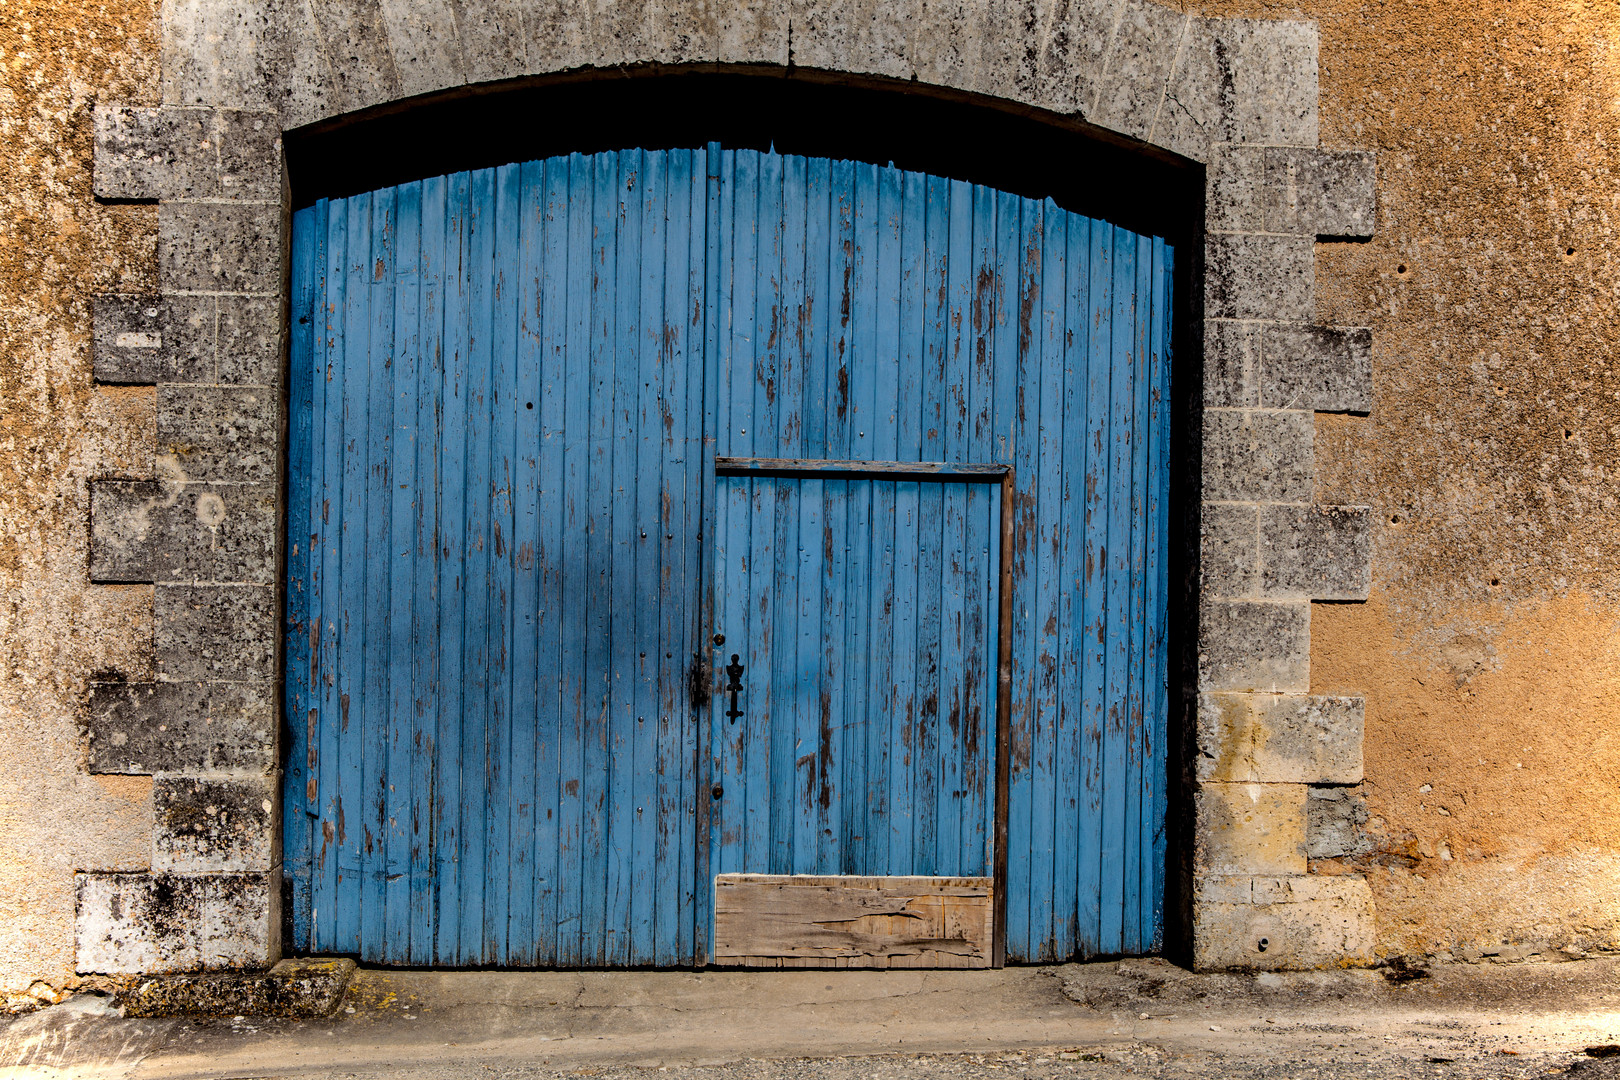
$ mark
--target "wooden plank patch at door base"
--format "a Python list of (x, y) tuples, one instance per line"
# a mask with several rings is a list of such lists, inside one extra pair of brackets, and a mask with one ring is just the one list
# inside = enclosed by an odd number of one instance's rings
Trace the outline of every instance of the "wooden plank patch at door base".
[(886, 877), (726, 874), (715, 877), (715, 965), (776, 968), (987, 968), (992, 965), (993, 909), (992, 879), (985, 877)]

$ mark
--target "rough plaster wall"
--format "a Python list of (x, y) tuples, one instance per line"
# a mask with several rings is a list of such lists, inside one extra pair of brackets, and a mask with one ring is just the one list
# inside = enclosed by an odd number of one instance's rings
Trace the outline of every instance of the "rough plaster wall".
[(1319, 247), (1316, 294), (1320, 321), (1374, 328), (1375, 401), (1370, 418), (1317, 417), (1317, 499), (1375, 506), (1372, 601), (1364, 605), (1317, 605), (1313, 611), (1312, 691), (1366, 693), (1366, 792), (1373, 852), (1354, 860), (1375, 890), (1380, 952), (1522, 955), (1620, 945), (1620, 545), (1614, 484), (1620, 459), (1620, 360), (1614, 354), (1620, 259), (1614, 244), (1620, 198), (1620, 18), (1609, 5), (1491, 0), (1469, 3), (1325, 0), (1307, 5), (1207, 3), (1208, 14), (1316, 18), (1321, 28), (1321, 143), (1379, 151), (1379, 226), (1370, 244)]
[(84, 771), (81, 720), (87, 677), (97, 671), (142, 676), (151, 634), (151, 588), (90, 586), (86, 575), (89, 476), (150, 476), (152, 450), (139, 435), (154, 428), (151, 390), (95, 389), (90, 379), (90, 296), (98, 292), (152, 287), (156, 218), (152, 207), (96, 205), (91, 197), (92, 100), (157, 100), (156, 11), (144, 1), (0, 0), (0, 291), (0, 995), (22, 991), (40, 977), (60, 987), (74, 968), (74, 870), (84, 866), (145, 867), (151, 842), (150, 778), (91, 776)]

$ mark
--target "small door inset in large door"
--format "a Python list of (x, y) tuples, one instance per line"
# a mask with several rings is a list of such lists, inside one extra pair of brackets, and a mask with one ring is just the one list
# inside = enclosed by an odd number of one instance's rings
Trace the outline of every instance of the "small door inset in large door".
[[(717, 879), (715, 961), (724, 965), (983, 966), (991, 962), (990, 915), (995, 813), (997, 624), (1002, 468), (988, 467), (975, 483), (938, 473), (897, 480), (872, 462), (718, 463), (714, 663), (723, 676), (713, 709), (711, 842)], [(732, 875), (821, 875), (802, 883)]]

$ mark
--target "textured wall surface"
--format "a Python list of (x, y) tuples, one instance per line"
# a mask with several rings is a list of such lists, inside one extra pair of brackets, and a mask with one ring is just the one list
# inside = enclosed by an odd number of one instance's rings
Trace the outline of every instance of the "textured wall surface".
[[(874, 23), (865, 5), (819, 35), (795, 32), (796, 63), (829, 41), (859, 44), (873, 71), (904, 76), (920, 67), (956, 84), (1070, 109), (1211, 161), (1213, 181), (1244, 214), (1210, 226), (1254, 236), (1232, 249), (1297, 267), (1301, 210), (1366, 243), (1315, 245), (1314, 281), (1283, 274), (1266, 294), (1230, 290), (1212, 249), (1211, 287), (1240, 323), (1261, 304), (1291, 304), (1307, 323), (1372, 329), (1371, 339), (1304, 335), (1276, 342), (1305, 374), (1266, 368), (1266, 341), (1235, 327), (1224, 407), (1299, 408), (1304, 385), (1318, 408), (1372, 415), (1315, 417), (1311, 478), (1274, 459), (1260, 470), (1288, 487), (1273, 508), (1240, 505), (1205, 518), (1218, 545), (1272, 515), (1265, 548), (1237, 546), (1205, 565), (1232, 597), (1354, 597), (1370, 583), (1328, 573), (1358, 560), (1305, 558), (1330, 536), (1373, 553), (1368, 604), (1309, 604), (1309, 660), (1273, 649), (1262, 677), (1318, 697), (1210, 694), (1200, 710), (1201, 774), (1210, 787), (1198, 810), (1212, 838), (1248, 818), (1247, 852), (1207, 846), (1202, 906), (1223, 941), (1239, 942), (1266, 918), (1286, 933), (1300, 917), (1346, 952), (1521, 956), (1620, 944), (1620, 645), (1620, 543), (1612, 485), (1620, 447), (1620, 376), (1611, 357), (1618, 264), (1612, 246), (1620, 139), (1620, 22), (1591, 6), (1540, 0), (1469, 5), (1325, 0), (1302, 5), (1213, 0), (1194, 6), (1204, 16), (1315, 21), (1320, 103), (1309, 115), (1198, 114), (1168, 74), (1175, 64), (1236, 56), (1234, 93), (1274, 77), (1238, 33), (1217, 47), (1183, 11), (1140, 2), (1090, 36), (1035, 18), (1026, 52), (993, 59), (1016, 77), (982, 82), (985, 37), (952, 25)], [(212, 766), (213, 732), (138, 729), (140, 759), (84, 738), (90, 682), (153, 680), (152, 585), (89, 584), (91, 477), (158, 482), (159, 390), (127, 384), (201, 381), (184, 348), (163, 352), (172, 369), (91, 378), (92, 295), (159, 292), (158, 209), (93, 200), (91, 101), (131, 106), (206, 103), (288, 107), (287, 124), (499, 73), (498, 63), (565, 64), (635, 46), (640, 13), (612, 25), (527, 26), (473, 18), (470, 3), (321, 5), (319, 32), (280, 37), (249, 17), (164, 44), (152, 5), (18, 4), (0, 19), (0, 194), (9, 243), (0, 246), (0, 759), (0, 990), (68, 979), (74, 967), (75, 872), (153, 869), (153, 780), (102, 773), (159, 771), (167, 753)], [(1242, 192), (1255, 175), (1301, 176), (1285, 155), (1210, 155), (1212, 123), (1222, 139), (1377, 151), (1377, 228), (1311, 203), (1308, 185), (1281, 202)], [(195, 530), (215, 510), (200, 487), (186, 518), (161, 490), (97, 486), (113, 508), (149, 507), (163, 531)], [(693, 22), (691, 54), (716, 53), (748, 33), (787, 52), (786, 25)], [(150, 547), (107, 545), (101, 581), (172, 579)], [(1327, 349), (1341, 374), (1370, 364), (1373, 395), (1312, 376), (1307, 362)], [(262, 535), (208, 531), (236, 567), (263, 565)], [(156, 319), (181, 343), (197, 313), (178, 308), (135, 312), (120, 333)], [(1371, 505), (1358, 523), (1327, 523), (1299, 507)], [(1365, 723), (1365, 782), (1337, 737)], [(1055, 49), (1112, 79), (1056, 78)], [(230, 839), (211, 837), (160, 857), (205, 860)], [(226, 6), (191, 0), (169, 6), (193, 26)], [(214, 362), (213, 380), (259, 385), (271, 379)], [(249, 732), (227, 738), (237, 763), (267, 748)], [(251, 340), (218, 355), (263, 365), (265, 350)], [(111, 689), (105, 716), (136, 708), (133, 690)], [(1257, 790), (1266, 779), (1298, 796), (1287, 806)], [(1358, 917), (1369, 885), (1376, 912), (1370, 938)], [(215, 195), (233, 174), (214, 152)], [(1279, 642), (1298, 629), (1271, 622), (1260, 629)], [(220, 341), (235, 316), (211, 309)], [(150, 361), (125, 337), (130, 365)], [(212, 714), (193, 702), (175, 715)]]
[(150, 288), (156, 273), (154, 207), (98, 205), (91, 197), (92, 102), (110, 97), (140, 103), (158, 98), (158, 29), (154, 6), (141, 0), (88, 4), (21, 1), (0, 11), (0, 248), (0, 994), (21, 993), (39, 979), (59, 988), (74, 972), (74, 871), (88, 864), (136, 870), (149, 864), (152, 822), (150, 777), (91, 776), (85, 769), (80, 720), (90, 679), (150, 676), (151, 587), (91, 585), (87, 573), (90, 476), (151, 476), (154, 397), (150, 389), (95, 387), (90, 372), (90, 296), (99, 291)]
[(1204, 5), (1213, 14), (1275, 18), (1307, 13), (1321, 27), (1321, 141), (1379, 153), (1379, 227), (1370, 243), (1319, 249), (1317, 318), (1374, 328), (1374, 402), (1369, 418), (1319, 417), (1316, 441), (1317, 499), (1372, 504), (1373, 580), (1367, 605), (1318, 605), (1313, 612), (1313, 691), (1366, 695), (1365, 822), (1336, 861), (1366, 875), (1376, 900), (1378, 948), (1385, 953), (1550, 957), (1620, 944), (1620, 537), (1615, 482), (1620, 463), (1620, 364), (1616, 360), (1620, 174), (1620, 20), (1611, 8), (1570, 2), (1447, 4), (1328, 0), (1304, 5), (1241, 2)]

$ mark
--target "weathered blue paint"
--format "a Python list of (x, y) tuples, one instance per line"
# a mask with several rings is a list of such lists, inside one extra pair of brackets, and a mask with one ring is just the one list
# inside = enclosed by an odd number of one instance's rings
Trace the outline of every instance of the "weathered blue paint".
[[(1171, 248), (1041, 201), (887, 167), (711, 147), (704, 150), (576, 155), (437, 178), (309, 207), (295, 214), (288, 564), (286, 854), (295, 948), (402, 964), (549, 966), (691, 965), (708, 957), (713, 873), (985, 874), (993, 867), (996, 739), (995, 646), (1004, 630), (1012, 654), (1006, 948), (1013, 961), (1155, 950), (1162, 935), (1167, 694), (1165, 649)], [(1005, 584), (998, 576), (999, 492), (994, 484), (868, 477), (715, 476), (713, 456), (981, 463), (1013, 467), (1013, 557)], [(718, 692), (733, 652), (745, 668), (735, 723), (724, 693), (690, 701), (692, 681)], [(997, 626), (1001, 588), (1011, 589), (1012, 620)]]

